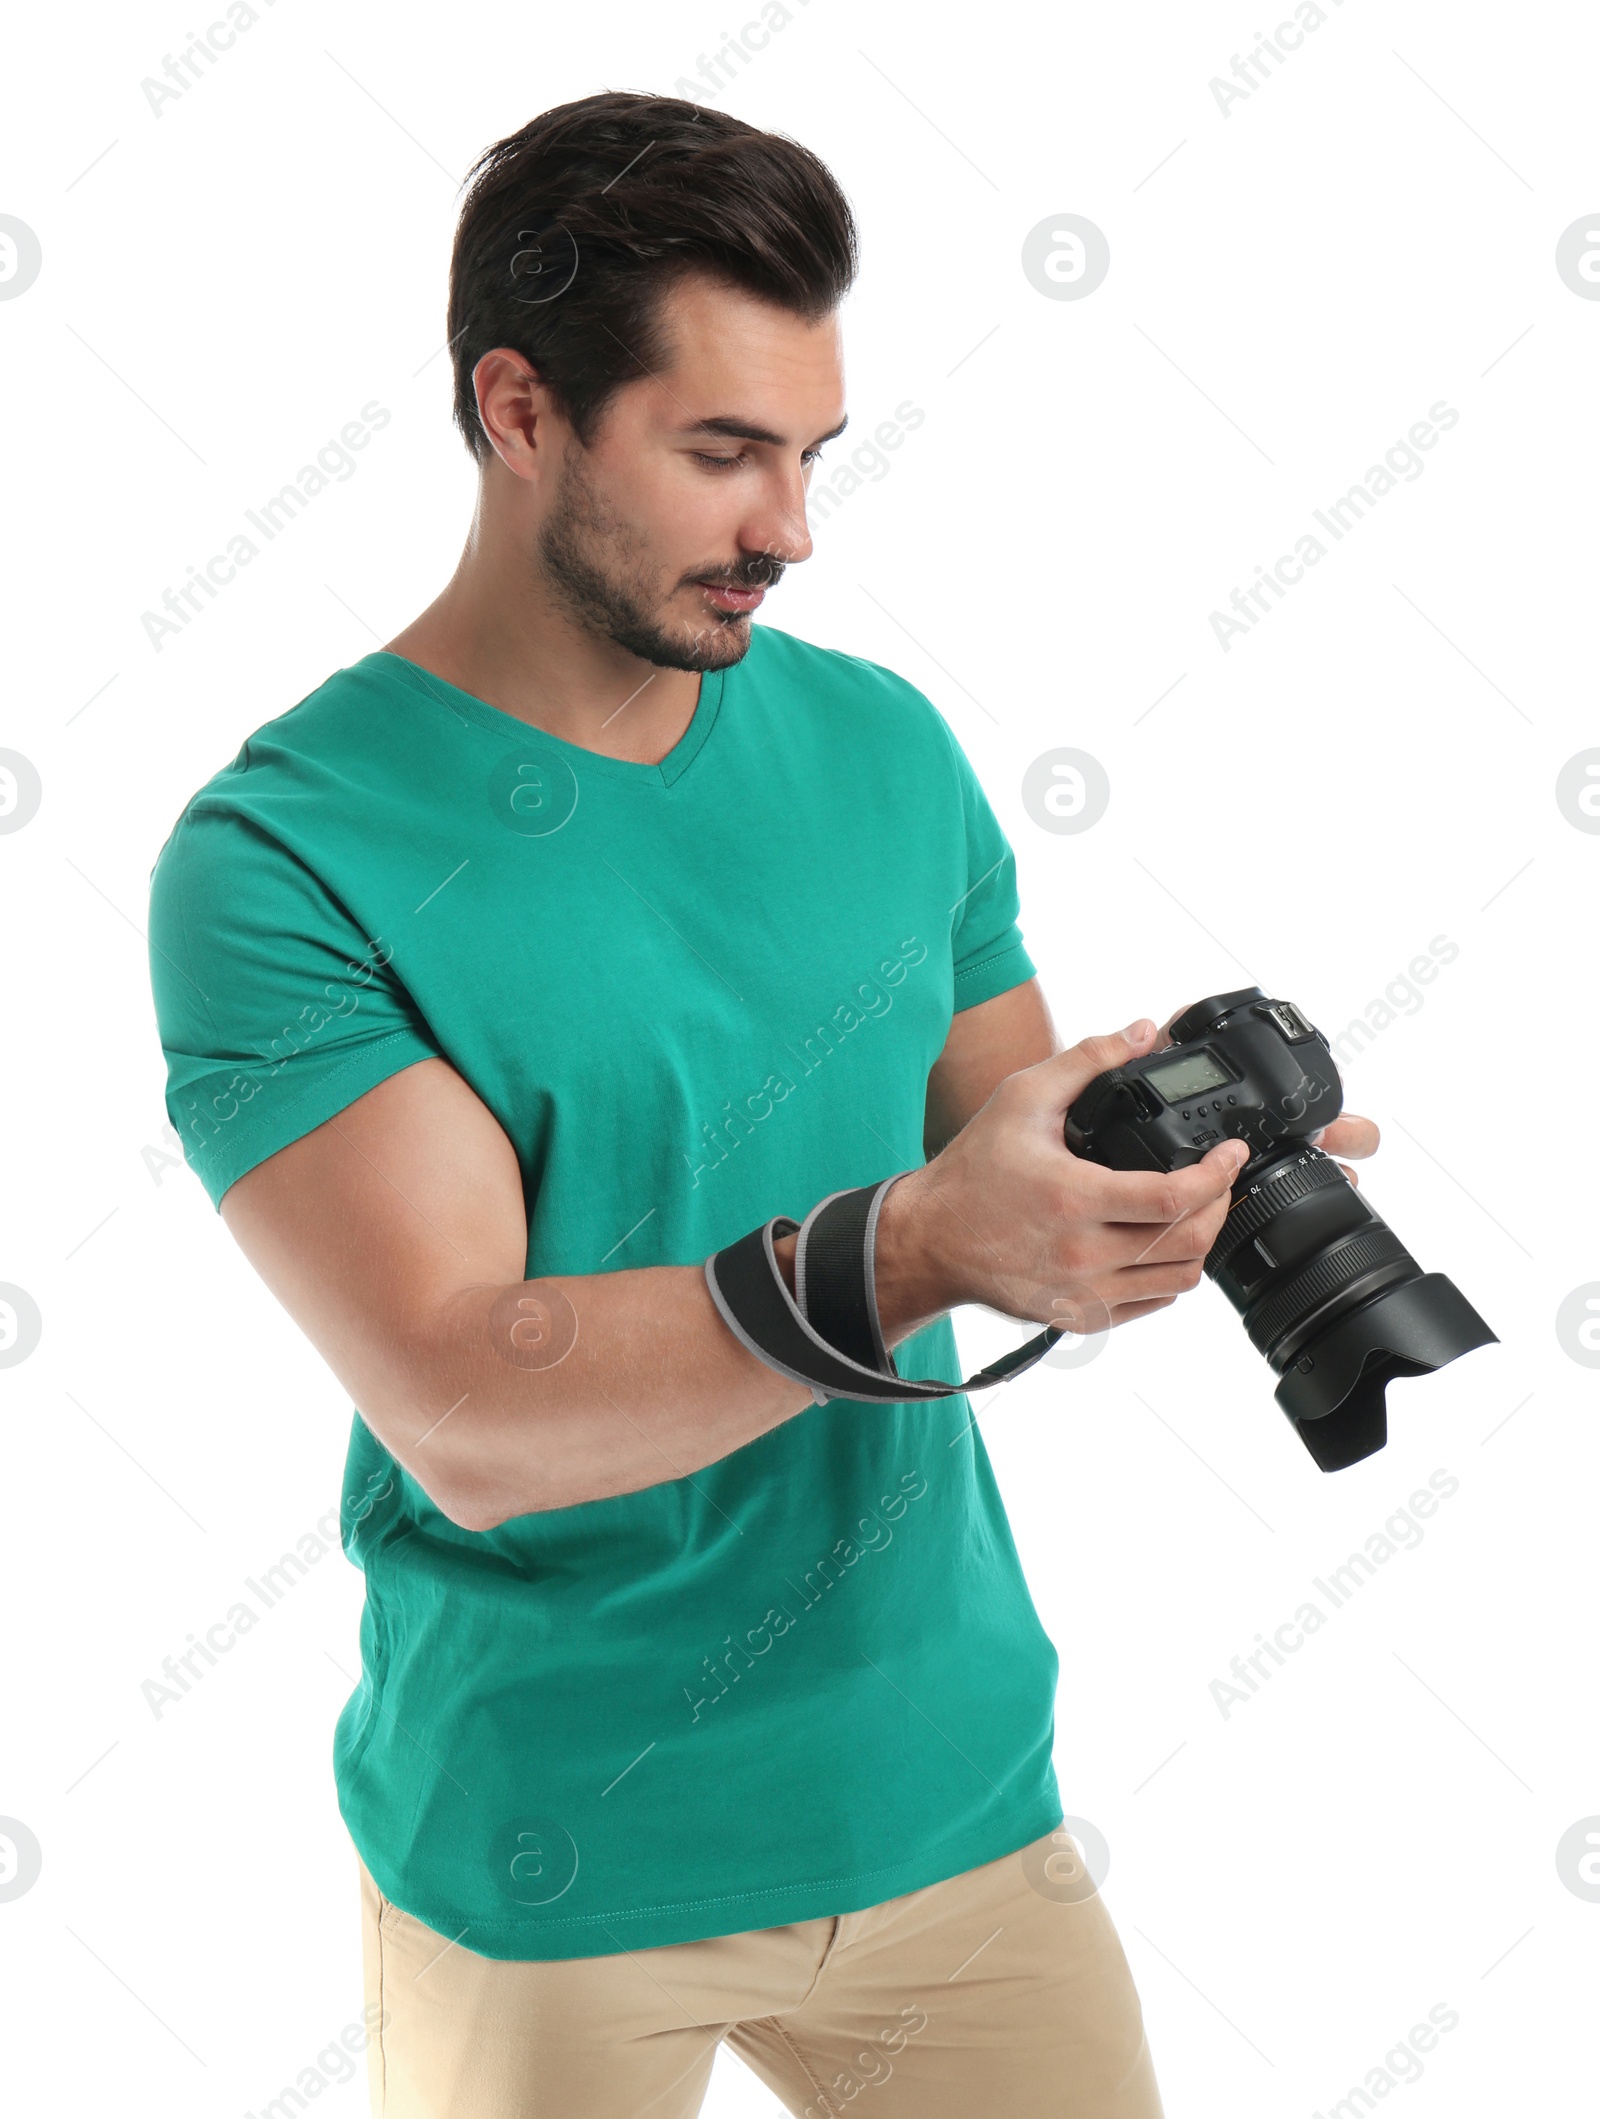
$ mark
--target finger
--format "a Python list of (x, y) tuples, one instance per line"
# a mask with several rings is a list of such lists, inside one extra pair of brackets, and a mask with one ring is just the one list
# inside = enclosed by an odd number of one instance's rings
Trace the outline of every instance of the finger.
[(1070, 1279), (1063, 1283), (1064, 1292), (1050, 1299), (1047, 1315), (1042, 1309), (990, 1311), (995, 1317), (1020, 1319), (1027, 1317), (1038, 1323), (1051, 1325), (1080, 1338), (1101, 1334), (1131, 1314), (1169, 1304), (1198, 1284), (1200, 1261), (1179, 1259), (1156, 1264), (1116, 1263), (1100, 1258), (1093, 1280)]
[(1350, 1113), (1345, 1113), (1311, 1136), (1312, 1143), (1334, 1157), (1345, 1156), (1362, 1159), (1374, 1153), (1380, 1143), (1379, 1129), (1372, 1120)]
[(1359, 1180), (1355, 1171), (1346, 1164), (1340, 1162), (1339, 1166), (1353, 1187), (1359, 1188)]
[(1154, 1034), (1154, 1025), (1147, 1017), (1123, 1031), (1087, 1037), (1067, 1049), (1007, 1078), (1011, 1084), (1022, 1086), (1055, 1116), (1064, 1116), (1066, 1109), (1096, 1077), (1148, 1051)]
[(1171, 1305), (1177, 1298), (1171, 1294), (1126, 1304), (1116, 1304), (1112, 1306), (1111, 1316), (1113, 1328), (1140, 1316)]
[(1202, 1262), (1198, 1260), (1176, 1260), (1171, 1262), (1134, 1264), (1118, 1269), (1110, 1285), (1110, 1300), (1113, 1306), (1123, 1301), (1186, 1293), (1196, 1287), (1203, 1276)]
[(1091, 1204), (1106, 1222), (1174, 1223), (1205, 1208), (1230, 1192), (1238, 1171), (1249, 1157), (1245, 1143), (1227, 1139), (1216, 1144), (1199, 1162), (1168, 1172), (1105, 1170), (1092, 1165), (1104, 1178), (1104, 1183), (1091, 1187)]
[(1148, 1261), (1178, 1261), (1206, 1257), (1217, 1243), (1230, 1202), (1225, 1194), (1221, 1203), (1165, 1221), (1108, 1222), (1095, 1232), (1096, 1253), (1112, 1266)]

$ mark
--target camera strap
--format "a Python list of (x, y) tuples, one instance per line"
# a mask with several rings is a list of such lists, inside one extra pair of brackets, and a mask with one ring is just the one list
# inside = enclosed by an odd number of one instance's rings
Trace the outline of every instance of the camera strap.
[[(818, 1406), (833, 1398), (894, 1402), (942, 1398), (1008, 1381), (1034, 1365), (1069, 1328), (1054, 1325), (961, 1383), (902, 1377), (883, 1341), (875, 1290), (874, 1245), (881, 1202), (903, 1171), (876, 1183), (829, 1194), (800, 1223), (780, 1214), (705, 1260), (704, 1275), (714, 1303), (736, 1338), (767, 1365), (810, 1388)], [(792, 1296), (773, 1248), (775, 1239), (796, 1232), (795, 1292)]]

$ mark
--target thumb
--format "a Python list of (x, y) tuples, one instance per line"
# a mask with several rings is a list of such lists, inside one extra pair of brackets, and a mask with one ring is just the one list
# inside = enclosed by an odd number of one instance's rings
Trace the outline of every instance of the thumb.
[(1043, 1104), (1053, 1113), (1063, 1113), (1094, 1078), (1151, 1050), (1157, 1034), (1156, 1025), (1148, 1018), (1141, 1018), (1122, 1031), (1090, 1036), (1026, 1071)]

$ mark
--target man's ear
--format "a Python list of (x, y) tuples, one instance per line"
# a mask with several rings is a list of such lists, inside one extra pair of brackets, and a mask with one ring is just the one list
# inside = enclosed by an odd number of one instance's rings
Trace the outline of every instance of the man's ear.
[(509, 347), (499, 347), (482, 354), (472, 373), (480, 425), (491, 448), (508, 471), (525, 481), (538, 475), (550, 458), (554, 406), (542, 378), (526, 357)]

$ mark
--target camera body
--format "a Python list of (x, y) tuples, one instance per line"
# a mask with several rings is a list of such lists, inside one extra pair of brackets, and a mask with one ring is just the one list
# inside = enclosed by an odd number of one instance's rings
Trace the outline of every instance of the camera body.
[(1172, 1170), (1199, 1161), (1223, 1136), (1243, 1139), (1251, 1149), (1251, 1165), (1304, 1142), (1342, 1110), (1342, 1084), (1327, 1041), (1291, 1002), (1268, 999), (1258, 987), (1199, 1000), (1172, 1023), (1172, 1047), (1137, 1058), (1098, 1077), (1077, 1098), (1067, 1114), (1065, 1137), (1073, 1152), (1115, 1168)]
[(1252, 1152), (1234, 1180), (1230, 1210), (1203, 1267), (1239, 1313), (1252, 1342), (1280, 1378), (1275, 1399), (1322, 1470), (1342, 1469), (1383, 1447), (1387, 1439), (1385, 1385), (1396, 1378), (1428, 1373), (1496, 1336), (1445, 1275), (1425, 1272), (1344, 1173), (1310, 1138), (1342, 1110), (1342, 1084), (1327, 1040), (1294, 1005), (1251, 987), (1202, 998), (1173, 1021), (1170, 1046), (1106, 1071), (1085, 1087), (1066, 1113), (1064, 1139), (1074, 1153), (1114, 1169), (1171, 1171), (1199, 1161), (1223, 1136), (1243, 1139)]

